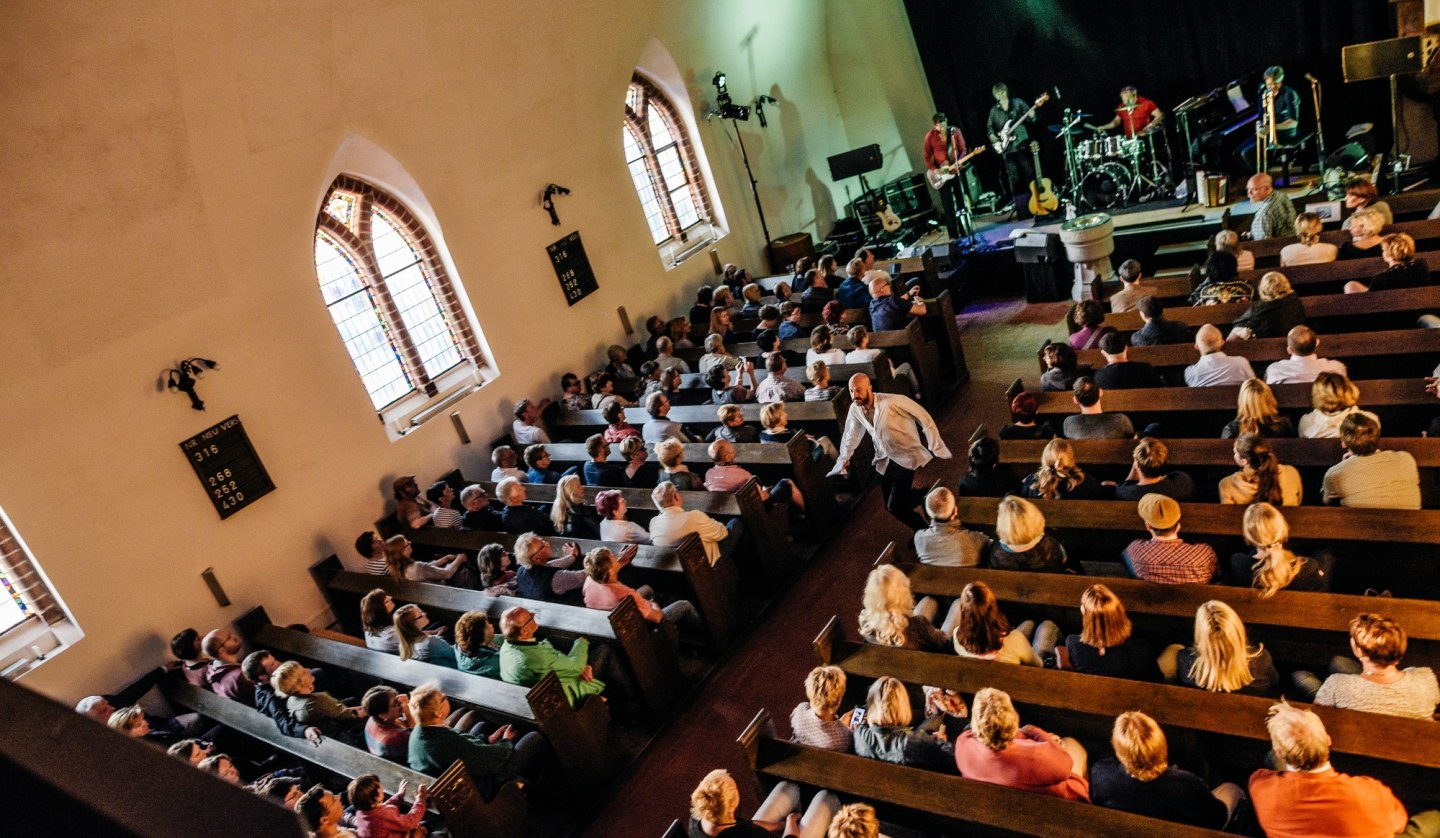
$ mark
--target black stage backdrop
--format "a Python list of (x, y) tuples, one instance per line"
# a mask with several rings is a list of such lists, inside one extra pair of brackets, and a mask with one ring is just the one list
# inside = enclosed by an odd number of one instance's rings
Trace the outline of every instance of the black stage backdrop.
[[(1064, 107), (1095, 114), (1094, 125), (1111, 120), (1121, 86), (1132, 84), (1164, 110), (1173, 148), (1183, 160), (1183, 141), (1177, 138), (1172, 112), (1178, 103), (1219, 86), (1249, 70), (1279, 63), (1286, 69), (1286, 80), (1302, 97), (1301, 131), (1308, 133), (1315, 123), (1307, 71), (1321, 80), (1326, 149), (1338, 149), (1349, 125), (1374, 121), (1378, 148), (1389, 148), (1390, 127), (1388, 83), (1383, 80), (1344, 84), (1341, 69), (1342, 46), (1394, 37), (1394, 26), (1387, 0), (979, 0), (905, 0), (912, 30), (936, 106), (961, 128), (970, 146), (986, 142), (986, 119), (993, 100), (989, 89), (995, 82), (1006, 81), (1012, 96), (1031, 101), (1047, 90), (1053, 99), (1039, 111), (1031, 136), (1041, 135), (1045, 174), (1058, 182), (1064, 177), (1060, 144), (1044, 126), (1060, 122)], [(997, 189), (1000, 179), (998, 161), (988, 153), (980, 170), (986, 189)], [(917, 146), (927, 126), (914, 126)]]

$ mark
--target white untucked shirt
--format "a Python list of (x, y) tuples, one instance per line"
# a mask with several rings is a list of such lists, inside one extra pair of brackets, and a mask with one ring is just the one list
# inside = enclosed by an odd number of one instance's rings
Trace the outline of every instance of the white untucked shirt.
[(874, 462), (876, 471), (883, 474), (891, 460), (909, 470), (917, 470), (936, 457), (949, 460), (952, 455), (941, 436), (933, 419), (918, 403), (908, 397), (896, 394), (874, 393), (874, 421), (867, 419), (860, 405), (852, 403), (849, 410), (836, 463), (830, 474), (839, 474), (845, 469), (867, 431), (871, 435), (875, 452)]
[(1346, 375), (1348, 370), (1343, 363), (1332, 359), (1319, 358), (1314, 355), (1304, 356), (1291, 356), (1287, 359), (1275, 362), (1267, 368), (1265, 378), (1267, 384), (1300, 383), (1312, 383), (1321, 372), (1331, 372)]

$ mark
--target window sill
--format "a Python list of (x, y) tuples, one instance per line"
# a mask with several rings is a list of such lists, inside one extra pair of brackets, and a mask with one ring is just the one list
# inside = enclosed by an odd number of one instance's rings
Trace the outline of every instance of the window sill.
[(673, 270), (692, 258), (704, 253), (727, 233), (723, 229), (713, 224), (702, 223), (691, 227), (686, 232), (686, 241), (673, 239), (656, 247), (665, 270)]
[(477, 392), (496, 377), (492, 369), (464, 365), (441, 377), (437, 384), (439, 393), (431, 398), (417, 392), (391, 406), (379, 415), (391, 442), (398, 441), (430, 421), (445, 415), (467, 397)]
[(31, 618), (28, 625), (23, 623), (13, 629), (0, 639), (0, 676), (12, 681), (18, 680), (67, 649), (83, 636), (79, 629), (66, 621), (49, 627), (38, 618)]

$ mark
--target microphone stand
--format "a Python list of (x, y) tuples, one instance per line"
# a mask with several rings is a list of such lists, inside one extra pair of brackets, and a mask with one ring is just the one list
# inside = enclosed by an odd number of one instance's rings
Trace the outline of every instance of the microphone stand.
[(1323, 182), (1323, 178), (1327, 156), (1323, 132), (1322, 113), (1321, 103), (1322, 99), (1321, 85), (1318, 79), (1311, 75), (1306, 74), (1311, 86), (1313, 106), (1315, 112), (1317, 149), (1319, 158), (1319, 169)]
[(765, 241), (765, 255), (768, 268), (772, 273), (777, 270), (770, 236), (758, 190), (758, 183), (754, 175), (743, 140), (743, 136), (738, 127), (738, 121), (732, 118), (731, 120), (740, 150), (751, 188)]

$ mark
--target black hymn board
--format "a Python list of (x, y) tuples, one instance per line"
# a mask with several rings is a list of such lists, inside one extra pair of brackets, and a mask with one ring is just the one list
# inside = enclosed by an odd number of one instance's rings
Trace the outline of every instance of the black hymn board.
[(598, 283), (588, 259), (578, 230), (547, 247), (547, 252), (554, 268), (568, 304), (573, 306), (577, 302), (598, 289)]
[(226, 519), (275, 488), (237, 416), (233, 416), (183, 441), (180, 445), (221, 519)]

